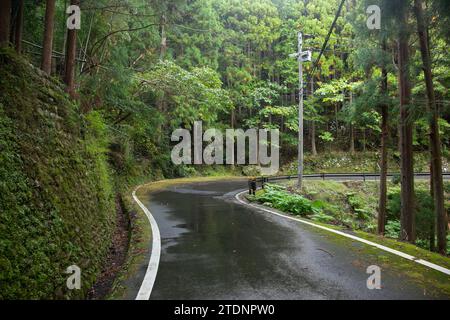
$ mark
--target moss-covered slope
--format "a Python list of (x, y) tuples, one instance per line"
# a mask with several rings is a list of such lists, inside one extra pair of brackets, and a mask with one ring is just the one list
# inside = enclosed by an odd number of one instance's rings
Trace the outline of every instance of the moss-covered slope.
[[(107, 253), (114, 224), (114, 205), (107, 166), (102, 150), (96, 147), (95, 139), (75, 105), (69, 101), (58, 82), (46, 76), (10, 51), (2, 50), (0, 54), (0, 299), (33, 298), (82, 298), (90, 288), (101, 268), (102, 262)], [(66, 286), (67, 275), (64, 270), (71, 265), (80, 266), (82, 273), (81, 290), (68, 290)]]

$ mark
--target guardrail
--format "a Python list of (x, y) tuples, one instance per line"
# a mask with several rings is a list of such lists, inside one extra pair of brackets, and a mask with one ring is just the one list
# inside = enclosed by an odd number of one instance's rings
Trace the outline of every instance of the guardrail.
[[(318, 174), (309, 174), (302, 176), (306, 179), (321, 179), (323, 180), (341, 178), (361, 178), (364, 182), (368, 179), (373, 180), (373, 178), (379, 178), (381, 174), (377, 173), (320, 173)], [(284, 180), (293, 180), (298, 178), (298, 175), (286, 175), (282, 176), (262, 177), (256, 178), (256, 182), (261, 184), (263, 187), (264, 183), (273, 182)], [(430, 176), (430, 173), (415, 173), (414, 176), (417, 177), (426, 177)], [(400, 176), (400, 173), (388, 173), (387, 176), (388, 177)], [(450, 173), (446, 172), (442, 176), (447, 179), (450, 179)]]

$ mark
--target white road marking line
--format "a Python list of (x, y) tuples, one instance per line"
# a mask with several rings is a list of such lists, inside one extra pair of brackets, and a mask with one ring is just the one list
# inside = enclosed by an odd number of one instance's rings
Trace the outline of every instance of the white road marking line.
[(132, 194), (134, 200), (140, 207), (146, 215), (150, 223), (152, 232), (152, 242), (151, 255), (147, 269), (145, 275), (138, 293), (135, 300), (149, 300), (157, 274), (161, 252), (161, 242), (159, 229), (157, 224), (154, 218), (151, 213), (136, 196), (136, 192), (140, 187), (139, 185)]
[(299, 222), (308, 225), (324, 230), (358, 241), (377, 248), (401, 257), (428, 267), (443, 273), (450, 276), (450, 270), (441, 266), (432, 263), (425, 260), (420, 259), (413, 256), (405, 253), (370, 241), (365, 239), (336, 230), (326, 227), (307, 221), (282, 214), (269, 209), (263, 208), (250, 203), (245, 202), (240, 199), (241, 195), (248, 191), (244, 191), (236, 194), (235, 198), (242, 204), (261, 210), (268, 212), (281, 217)]

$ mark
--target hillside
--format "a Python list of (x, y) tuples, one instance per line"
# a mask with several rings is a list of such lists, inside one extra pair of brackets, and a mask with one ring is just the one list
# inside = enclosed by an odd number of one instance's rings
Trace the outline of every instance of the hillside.
[[(76, 105), (69, 101), (60, 85), (24, 60), (7, 50), (0, 50), (0, 176), (0, 288), (0, 299), (21, 298), (77, 298), (84, 296), (95, 280), (109, 247), (114, 221), (115, 209), (106, 161), (101, 149), (94, 139), (96, 129), (80, 116)], [(74, 264), (81, 268), (82, 278), (81, 290), (67, 291), (65, 269)]]

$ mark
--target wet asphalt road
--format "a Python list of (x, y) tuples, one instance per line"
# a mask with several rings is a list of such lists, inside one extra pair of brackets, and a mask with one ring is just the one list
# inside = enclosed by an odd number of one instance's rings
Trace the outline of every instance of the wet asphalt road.
[(368, 290), (366, 283), (367, 279), (366, 268), (371, 265), (381, 265), (390, 254), (380, 251), (367, 253), (362, 243), (350, 241), (334, 241), (317, 229), (239, 204), (235, 199), (235, 194), (246, 187), (247, 181), (209, 182), (171, 186), (164, 190), (151, 193), (143, 201), (148, 207), (157, 221), (161, 235), (161, 255), (159, 268), (151, 299), (228, 299), (232, 300), (251, 299), (415, 299), (450, 298), (439, 294), (431, 296), (426, 283), (416, 283), (398, 273), (395, 269), (382, 268), (382, 290)]

